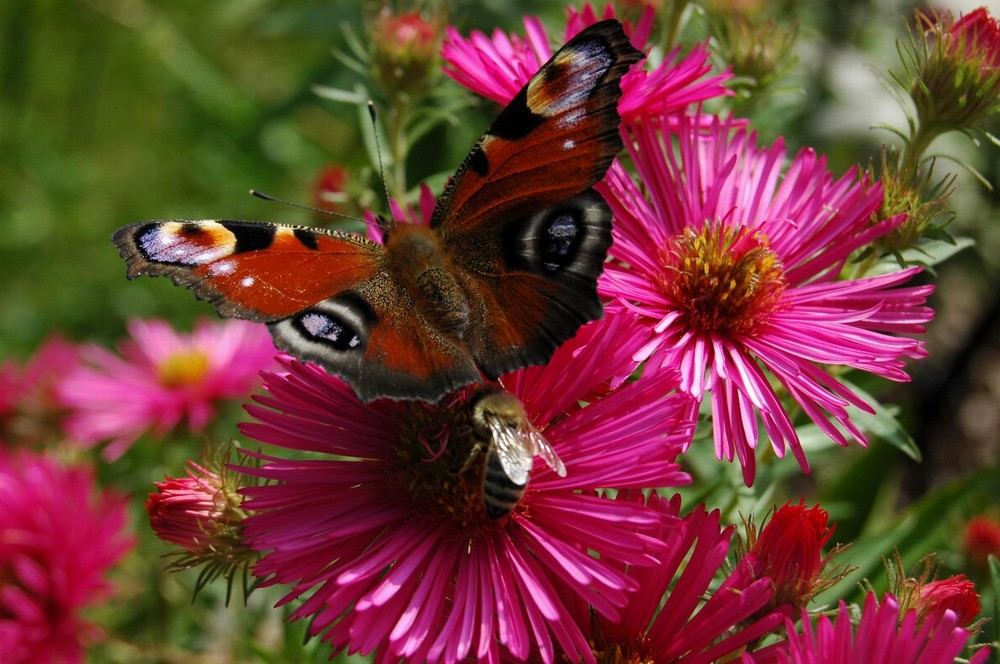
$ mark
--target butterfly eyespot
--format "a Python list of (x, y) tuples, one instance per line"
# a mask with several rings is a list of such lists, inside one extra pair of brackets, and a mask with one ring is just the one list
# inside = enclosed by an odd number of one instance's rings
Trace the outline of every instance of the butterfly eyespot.
[(596, 279), (602, 268), (607, 249), (611, 242), (610, 231), (611, 214), (600, 195), (591, 189), (513, 225), (504, 247), (504, 255), (508, 268), (526, 270), (556, 278), (565, 273), (571, 273), (590, 279)]

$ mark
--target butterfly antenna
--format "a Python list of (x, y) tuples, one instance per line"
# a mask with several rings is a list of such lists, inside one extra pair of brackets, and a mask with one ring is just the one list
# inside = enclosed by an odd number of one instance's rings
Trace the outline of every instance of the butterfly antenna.
[(365, 219), (326, 209), (306, 205), (273, 196), (255, 189), (251, 189), (249, 193), (253, 196), (267, 201), (279, 203), (293, 207), (327, 215), (350, 221), (359, 222), (367, 225), (372, 223)]
[(379, 172), (388, 209), (389, 218), (385, 219), (379, 216), (379, 222), (384, 232), (388, 232), (389, 228), (396, 223), (393, 211), (391, 199), (386, 180), (377, 123), (377, 112), (376, 107), (373, 101), (369, 100), (367, 104), (373, 132)]

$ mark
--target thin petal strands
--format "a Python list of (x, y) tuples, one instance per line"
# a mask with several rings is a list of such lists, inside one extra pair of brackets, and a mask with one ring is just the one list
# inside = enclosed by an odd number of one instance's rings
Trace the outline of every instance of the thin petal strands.
[(666, 545), (668, 551), (660, 556), (661, 564), (651, 567), (629, 567), (628, 574), (638, 583), (639, 589), (631, 598), (619, 621), (613, 622), (601, 616), (592, 617), (588, 606), (576, 605), (577, 621), (590, 627), (587, 637), (599, 662), (640, 662), (652, 664), (728, 661), (782, 623), (782, 614), (766, 610), (773, 593), (769, 579), (756, 579), (742, 567), (729, 574), (717, 589), (712, 589), (713, 583), (725, 563), (733, 530), (721, 527), (719, 511), (707, 512), (702, 505), (681, 519), (679, 496), (668, 501), (654, 494), (648, 498), (649, 506), (664, 516), (658, 535)]
[[(834, 620), (822, 615), (814, 626), (808, 613), (802, 612), (802, 632), (797, 632), (792, 621), (787, 619), (788, 641), (770, 646), (754, 654), (752, 661), (758, 664), (853, 664), (860, 661), (869, 664), (952, 664), (970, 642), (970, 632), (957, 626), (955, 613), (947, 611), (918, 625), (916, 611), (909, 611), (900, 617), (899, 605), (891, 595), (886, 595), (880, 605), (871, 592), (866, 598), (859, 624), (854, 626), (847, 606), (842, 601)], [(982, 664), (988, 660), (990, 647), (979, 648), (969, 659), (970, 664)]]

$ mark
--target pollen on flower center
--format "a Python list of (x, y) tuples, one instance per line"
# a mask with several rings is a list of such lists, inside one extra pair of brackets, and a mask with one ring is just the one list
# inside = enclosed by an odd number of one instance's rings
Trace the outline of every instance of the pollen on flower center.
[(659, 250), (664, 269), (659, 279), (662, 292), (684, 315), (681, 323), (691, 329), (702, 332), (712, 332), (732, 338), (752, 333), (769, 318), (778, 306), (787, 284), (781, 260), (769, 247), (765, 236), (759, 232), (755, 233), (744, 227), (734, 228), (718, 223), (707, 223), (700, 230), (690, 229)]
[(209, 357), (202, 351), (195, 349), (173, 352), (157, 365), (157, 378), (160, 384), (166, 387), (178, 387), (195, 384), (201, 381), (209, 371)]

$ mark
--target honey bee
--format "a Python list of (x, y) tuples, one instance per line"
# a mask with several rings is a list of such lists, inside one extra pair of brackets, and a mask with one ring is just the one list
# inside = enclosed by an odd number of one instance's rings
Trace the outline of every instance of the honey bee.
[(561, 477), (565, 477), (566, 469), (563, 463), (543, 435), (530, 421), (520, 400), (509, 392), (490, 387), (482, 390), (474, 396), (471, 405), (471, 418), (475, 436), (480, 442), (473, 454), (482, 446), (486, 447), (487, 455), (482, 478), (482, 492), (487, 514), (492, 519), (499, 519), (511, 513), (521, 501), (527, 486), (534, 457), (539, 455), (550, 468)]

